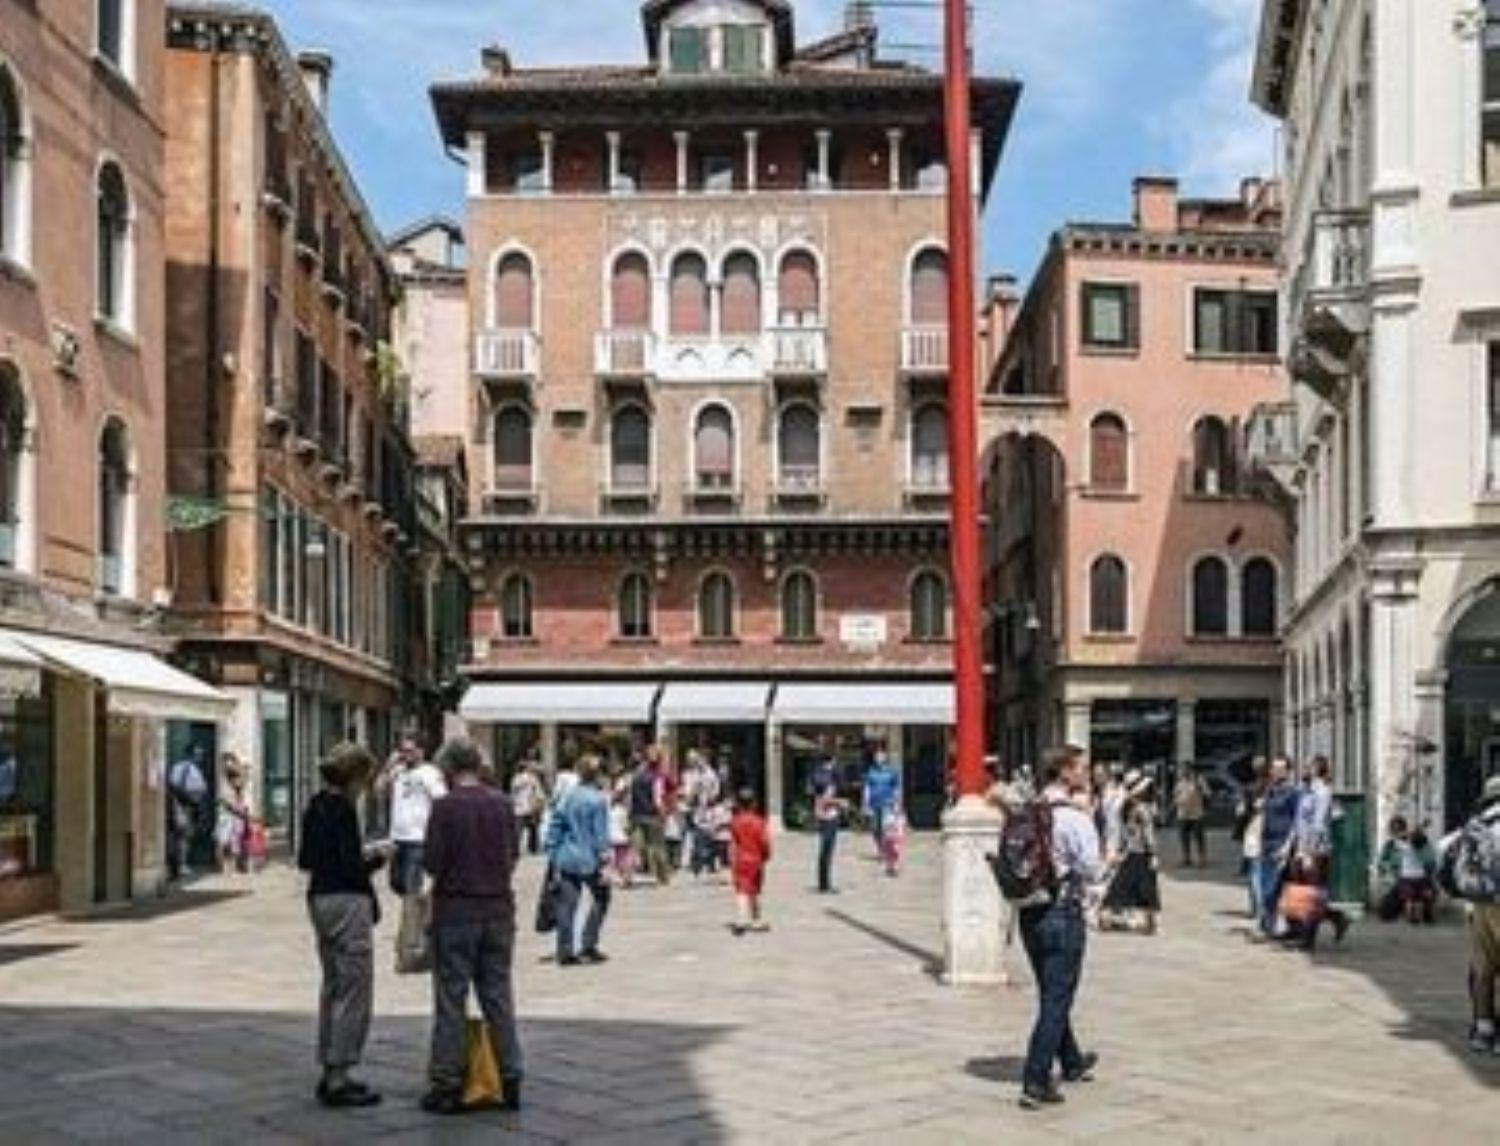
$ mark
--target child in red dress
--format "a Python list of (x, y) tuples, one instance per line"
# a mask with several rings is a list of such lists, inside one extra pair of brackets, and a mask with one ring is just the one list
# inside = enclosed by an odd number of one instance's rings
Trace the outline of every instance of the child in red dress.
[(730, 826), (733, 881), (739, 909), (738, 919), (732, 929), (737, 937), (749, 930), (762, 932), (770, 929), (762, 919), (761, 902), (766, 867), (772, 852), (768, 820), (757, 809), (754, 793), (746, 789), (739, 792), (736, 802), (736, 810)]

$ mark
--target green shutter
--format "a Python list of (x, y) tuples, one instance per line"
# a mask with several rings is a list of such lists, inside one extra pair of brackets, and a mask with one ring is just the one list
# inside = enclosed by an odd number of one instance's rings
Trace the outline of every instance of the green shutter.
[(753, 74), (763, 70), (761, 29), (754, 26), (727, 26), (723, 29), (725, 58), (724, 65), (726, 71), (739, 74)]
[(694, 74), (705, 71), (705, 40), (702, 30), (695, 28), (678, 28), (671, 30), (669, 35), (671, 71), (675, 73)]

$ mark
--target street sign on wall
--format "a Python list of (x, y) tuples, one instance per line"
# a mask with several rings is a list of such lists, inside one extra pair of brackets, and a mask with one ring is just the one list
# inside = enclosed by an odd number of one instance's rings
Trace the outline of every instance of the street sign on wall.
[(882, 614), (846, 614), (840, 617), (840, 642), (851, 649), (864, 650), (874, 650), (885, 644), (888, 638), (888, 629), (887, 618)]

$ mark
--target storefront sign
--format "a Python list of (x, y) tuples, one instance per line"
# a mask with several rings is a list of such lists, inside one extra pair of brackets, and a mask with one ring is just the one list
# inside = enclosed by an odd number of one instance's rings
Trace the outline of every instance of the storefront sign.
[(840, 639), (843, 644), (852, 649), (874, 650), (885, 644), (888, 638), (887, 618), (882, 614), (844, 614), (840, 620)]

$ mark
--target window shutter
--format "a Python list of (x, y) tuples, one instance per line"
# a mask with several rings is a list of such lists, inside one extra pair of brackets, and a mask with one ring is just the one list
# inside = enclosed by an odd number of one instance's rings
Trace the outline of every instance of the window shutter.
[(648, 416), (639, 407), (628, 407), (615, 413), (612, 430), (612, 481), (617, 488), (644, 488), (649, 482), (650, 458), (650, 431)]
[(651, 285), (648, 267), (643, 256), (628, 253), (617, 261), (612, 278), (611, 291), (611, 315), (613, 328), (623, 330), (648, 329), (651, 324)]
[(758, 334), (762, 331), (761, 310), (761, 294), (758, 270), (754, 259), (748, 255), (734, 255), (726, 263), (723, 291), (722, 331), (734, 335)]
[(730, 415), (721, 408), (712, 408), (702, 412), (699, 417), (695, 441), (696, 468), (700, 481), (715, 485), (727, 485), (733, 478), (733, 433)]
[(918, 256), (912, 267), (910, 323), (916, 326), (945, 326), (948, 321), (948, 259), (944, 252), (937, 250), (926, 250)]
[(501, 329), (518, 330), (529, 330), (533, 328), (533, 285), (531, 264), (523, 255), (511, 254), (502, 259), (497, 271), (496, 292), (496, 326)]
[(815, 259), (807, 252), (792, 252), (782, 260), (779, 277), (779, 305), (783, 321), (790, 318), (795, 325), (815, 321), (820, 312), (820, 286)]
[(1125, 346), (1130, 349), (1139, 349), (1141, 342), (1141, 294), (1139, 285), (1133, 284), (1126, 287), (1124, 294)]
[(1129, 461), (1128, 432), (1123, 422), (1115, 415), (1102, 415), (1094, 421), (1091, 431), (1090, 485), (1095, 489), (1109, 491), (1125, 491), (1129, 484)]
[(672, 334), (693, 336), (707, 334), (709, 329), (709, 309), (706, 267), (701, 258), (695, 255), (679, 256), (673, 266), (671, 282), (669, 326)]

